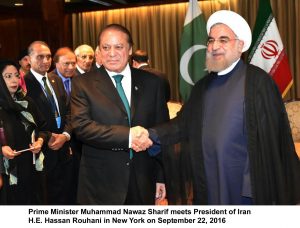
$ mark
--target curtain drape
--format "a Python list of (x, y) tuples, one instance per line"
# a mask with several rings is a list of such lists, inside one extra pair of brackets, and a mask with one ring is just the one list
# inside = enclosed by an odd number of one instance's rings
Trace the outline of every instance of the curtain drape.
[[(167, 74), (171, 87), (171, 96), (173, 100), (180, 101), (178, 71), (179, 59), (180, 39), (186, 14), (187, 7), (188, 3), (180, 3), (176, 4), (172, 4), (123, 9), (72, 14), (73, 38), (73, 47), (86, 43), (96, 48), (98, 41), (98, 34), (105, 25), (112, 23), (118, 23), (123, 25), (131, 31), (134, 42), (134, 50), (139, 49), (146, 50), (149, 54), (151, 65)], [(300, 1), (296, 0), (271, 0), (272, 8), (285, 49), (286, 48), (290, 64), (294, 79), (294, 84), (285, 99), (289, 99), (300, 98), (300, 20), (299, 16), (300, 8)], [(165, 148), (164, 156), (167, 188), (168, 192), (168, 199), (170, 204), (191, 204), (192, 196), (191, 172), (190, 167), (189, 154), (185, 143)], [(242, 15), (248, 22), (253, 30), (256, 18), (258, 4), (258, 0), (213, 0), (211, 1), (200, 1), (199, 4), (206, 20), (214, 12), (221, 9), (229, 9)], [(247, 58), (247, 52), (243, 57)]]
[[(123, 25), (131, 31), (134, 42), (134, 49), (141, 49), (146, 50), (149, 54), (151, 65), (167, 74), (171, 85), (171, 98), (177, 102), (180, 98), (178, 88), (178, 72), (180, 40), (187, 8), (187, 3), (178, 3), (176, 4), (170, 4), (131, 8), (101, 11), (77, 13), (72, 15), (73, 47), (86, 43), (96, 48), (98, 41), (98, 35), (102, 28), (108, 24), (113, 23), (118, 23)], [(300, 10), (300, 1), (290, 0), (271, 0), (272, 8), (285, 49), (286, 48), (294, 80), (293, 86), (285, 99), (300, 98), (300, 84), (299, 80), (300, 70), (300, 18), (299, 14)], [(215, 11), (222, 9), (229, 9), (241, 14), (248, 22), (251, 28), (253, 29), (256, 17), (258, 4), (258, 0), (214, 0), (210, 1), (199, 1), (200, 6), (206, 20)]]

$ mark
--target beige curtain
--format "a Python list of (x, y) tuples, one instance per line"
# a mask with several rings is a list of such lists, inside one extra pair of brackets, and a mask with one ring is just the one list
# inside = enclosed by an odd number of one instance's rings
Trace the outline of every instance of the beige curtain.
[[(118, 23), (124, 25), (131, 31), (135, 45), (133, 49), (143, 49), (148, 51), (152, 66), (165, 72), (168, 76), (171, 86), (172, 99), (178, 101), (180, 97), (178, 89), (178, 74), (180, 39), (186, 13), (187, 3), (180, 3), (176, 4), (172, 4), (143, 7), (91, 12), (74, 14), (72, 15), (73, 43), (74, 48), (79, 45), (85, 43), (95, 47), (97, 46), (98, 34), (105, 25), (112, 23)], [(300, 1), (296, 0), (271, 0), (272, 9), (277, 23), (282, 40), (287, 52), (294, 79), (293, 86), (285, 99), (300, 98), (300, 18), (299, 14), (300, 10)], [(245, 17), (252, 29), (255, 22), (258, 4), (258, 0), (213, 0), (211, 1), (200, 1), (199, 4), (206, 20), (214, 11), (222, 9), (229, 9), (238, 13)]]

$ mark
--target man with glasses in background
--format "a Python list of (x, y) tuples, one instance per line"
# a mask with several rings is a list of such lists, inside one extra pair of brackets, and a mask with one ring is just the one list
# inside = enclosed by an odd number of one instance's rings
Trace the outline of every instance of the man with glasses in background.
[(90, 71), (91, 70), (94, 59), (94, 51), (92, 47), (88, 45), (84, 44), (77, 47), (74, 52), (77, 58), (76, 72), (76, 76), (77, 75), (83, 74)]
[(27, 96), (31, 97), (35, 102), (39, 110), (43, 115), (47, 123), (45, 129), (43, 129), (51, 132), (52, 136), (48, 143), (48, 147), (43, 149), (45, 157), (43, 166), (44, 166), (41, 178), (44, 185), (45, 191), (44, 199), (43, 200), (44, 204), (69, 204), (68, 200), (68, 196), (70, 193), (70, 188), (66, 184), (68, 176), (67, 175), (69, 167), (68, 162), (71, 158), (68, 141), (69, 141), (72, 130), (70, 122), (70, 110), (66, 102), (66, 95), (62, 81), (60, 78), (52, 79), (49, 78), (47, 72), (51, 65), (52, 58), (49, 46), (44, 41), (35, 41), (29, 45), (28, 50), (29, 60), (30, 58), (31, 69), (25, 77), (25, 81), (27, 89)]
[[(61, 79), (63, 83), (66, 94), (66, 103), (68, 107), (70, 104), (70, 98), (72, 86), (72, 80), (75, 75), (76, 67), (76, 56), (72, 50), (68, 47), (60, 47), (56, 52), (53, 58), (53, 62), (55, 65), (55, 69), (48, 74), (50, 81), (57, 80)], [(70, 191), (68, 197), (68, 202), (75, 204), (76, 202), (77, 184), (79, 164), (80, 159), (81, 155), (81, 144), (76, 138), (73, 133), (69, 142), (70, 158), (68, 161), (66, 172), (66, 186), (70, 187)]]

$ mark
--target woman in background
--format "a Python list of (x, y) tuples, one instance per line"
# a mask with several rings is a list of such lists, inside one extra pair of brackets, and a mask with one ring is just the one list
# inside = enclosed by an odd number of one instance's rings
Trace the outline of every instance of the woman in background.
[[(7, 60), (5, 61), (0, 61), (0, 150), (0, 169), (2, 176), (0, 182), (0, 188), (3, 181), (0, 193), (0, 204), (26, 205), (35, 204), (40, 204), (42, 195), (41, 184), (39, 180), (37, 171), (42, 171), (43, 167), (43, 161), (44, 157), (41, 151), (42, 146), (47, 142), (50, 136), (49, 132), (38, 131), (43, 128), (43, 122), (42, 117), (38, 112), (32, 100), (26, 97), (19, 85), (20, 81), (20, 76), (15, 63)], [(18, 151), (29, 149), (23, 152)]]

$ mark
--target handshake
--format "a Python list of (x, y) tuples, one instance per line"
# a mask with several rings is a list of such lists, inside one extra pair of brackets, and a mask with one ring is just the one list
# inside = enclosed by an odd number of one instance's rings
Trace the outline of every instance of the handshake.
[(151, 139), (149, 138), (149, 134), (148, 130), (140, 126), (136, 126), (131, 128), (130, 127), (131, 143), (131, 147), (135, 152), (139, 152), (144, 151), (150, 147), (151, 147), (153, 143)]

